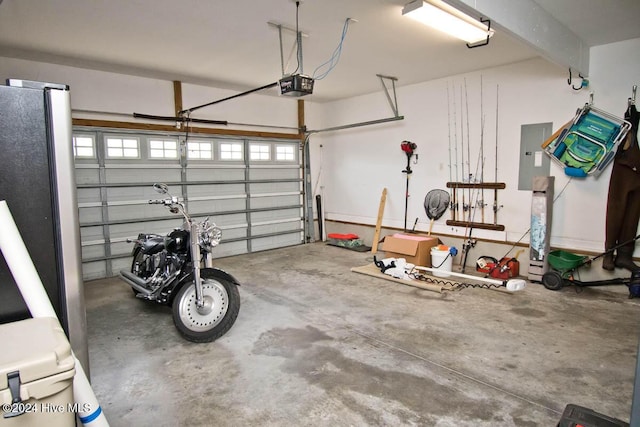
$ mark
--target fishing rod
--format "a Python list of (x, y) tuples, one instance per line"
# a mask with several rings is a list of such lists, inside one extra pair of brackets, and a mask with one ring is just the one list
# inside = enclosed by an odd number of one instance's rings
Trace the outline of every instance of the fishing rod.
[[(464, 182), (465, 178), (465, 172), (464, 165), (465, 167), (464, 158), (464, 137), (463, 118), (464, 114), (462, 106), (463, 106), (463, 100), (462, 85), (460, 88), (461, 110), (461, 119), (460, 123), (461, 135), (461, 182)], [(464, 188), (462, 188), (462, 220), (465, 221), (465, 214), (468, 208), (466, 201)]]
[[(455, 175), (456, 181), (457, 183), (459, 178), (458, 169), (458, 150), (457, 127), (457, 109), (455, 91), (455, 86), (456, 85), (452, 84), (452, 89), (453, 93), (452, 97), (453, 103), (454, 127), (455, 156), (456, 160), (455, 169)], [(457, 195), (458, 189), (453, 187), (453, 196), (454, 220), (457, 220), (457, 214), (459, 207), (457, 199)]]
[[(467, 89), (467, 81), (465, 76), (464, 80), (465, 94), (466, 116), (467, 138), (467, 165), (468, 181), (471, 185), (472, 181), (472, 176), (470, 168), (470, 141), (469, 118), (468, 94)], [(469, 203), (468, 207), (469, 211), (467, 215), (469, 219), (471, 216), (471, 211), (472, 207), (471, 200), (471, 188), (468, 189), (469, 197)]]
[[(480, 78), (480, 104), (481, 122), (480, 145), (480, 156), (481, 166), (480, 179), (480, 183), (484, 183), (484, 164), (485, 160), (484, 155), (484, 130), (485, 118), (483, 110), (483, 77), (481, 73)], [(484, 187), (481, 190), (481, 200), (479, 201), (481, 209), (481, 220), (483, 224), (485, 221), (485, 216)]]
[[(474, 176), (473, 183), (481, 185), (474, 186), (469, 186), (470, 197), (469, 204), (471, 210), (473, 207), (473, 212), (469, 211), (469, 220), (465, 232), (465, 239), (463, 243), (463, 248), (462, 271), (464, 274), (469, 251), (475, 246), (475, 242), (472, 238), (473, 229), (475, 222), (475, 216), (477, 212), (477, 208), (481, 207), (482, 223), (484, 223), (484, 209), (485, 205), (484, 198), (484, 167), (485, 160), (484, 153), (484, 130), (486, 119), (484, 114), (483, 99), (483, 78), (481, 74), (480, 79), (480, 143), (477, 161), (474, 175), (472, 175), (469, 167), (469, 184)], [(468, 95), (466, 100), (467, 118), (467, 126), (469, 126), (468, 119)], [(470, 146), (469, 137), (470, 133), (468, 130), (468, 141), (467, 150), (470, 150)], [(465, 94), (468, 94), (465, 78)], [(470, 159), (470, 152), (466, 158)], [(478, 182), (478, 173), (481, 179)], [(481, 200), (477, 199), (481, 196)], [(471, 187), (474, 187), (472, 192)]]
[[(496, 88), (496, 121), (495, 144), (495, 165), (494, 182), (497, 182), (498, 168), (498, 132), (499, 96), (499, 86), (497, 83)], [(497, 190), (494, 190), (494, 201), (493, 205), (494, 219), (494, 225), (497, 225), (497, 213), (499, 208), (498, 205), (498, 199)]]
[[(450, 101), (449, 84), (447, 81), (447, 108), (448, 122), (447, 120), (448, 126), (448, 144), (449, 166), (449, 181), (452, 182), (452, 161), (451, 138), (451, 122)], [(455, 219), (453, 208), (454, 204), (455, 203), (451, 202), (449, 207), (451, 214), (452, 220), (456, 220)], [(451, 199), (454, 200), (453, 194), (454, 190), (452, 188), (451, 195)]]
[[(466, 221), (462, 248), (463, 256), (462, 254), (461, 265), (462, 271), (464, 274), (469, 249), (472, 243), (470, 238), (473, 228), (471, 222), (471, 217), (472, 197), (471, 186), (470, 184), (468, 191), (469, 197), (469, 203), (465, 204), (465, 192), (463, 187), (462, 191), (463, 195), (463, 221)], [(463, 114), (463, 107), (462, 86), (460, 90), (461, 94), (461, 130), (463, 146), (462, 145), (462, 150), (463, 160), (462, 158), (463, 172), (462, 181), (464, 183), (468, 173), (468, 178), (467, 182), (471, 184), (471, 173), (469, 160), (470, 152), (470, 136), (469, 119), (468, 96), (466, 77), (464, 80), (464, 98), (466, 117), (467, 139), (467, 174), (464, 173), (464, 138), (462, 118)], [(464, 212), (468, 212), (465, 219)]]

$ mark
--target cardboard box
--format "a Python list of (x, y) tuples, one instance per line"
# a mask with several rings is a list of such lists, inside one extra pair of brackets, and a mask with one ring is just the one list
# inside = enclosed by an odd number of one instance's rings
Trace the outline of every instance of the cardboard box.
[(441, 243), (437, 237), (421, 235), (397, 233), (393, 235), (385, 236), (382, 242), (382, 247), (387, 258), (405, 258), (407, 262), (420, 266), (427, 267), (431, 267), (431, 248)]

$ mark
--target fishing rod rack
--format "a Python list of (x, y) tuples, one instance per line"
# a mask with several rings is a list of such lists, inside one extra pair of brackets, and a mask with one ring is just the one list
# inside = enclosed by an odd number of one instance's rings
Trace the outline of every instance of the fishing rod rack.
[[(505, 226), (497, 223), (497, 212), (502, 206), (498, 204), (498, 190), (506, 189), (506, 184), (502, 182), (483, 182), (479, 183), (459, 182), (447, 182), (446, 187), (451, 189), (452, 194), (450, 208), (452, 215), (452, 219), (445, 221), (447, 225), (452, 226), (465, 227), (498, 231), (505, 231)], [(484, 213), (482, 222), (465, 221), (465, 212), (470, 212), (466, 217), (470, 219), (474, 216), (470, 214), (471, 209), (477, 208), (479, 206), (465, 205), (463, 207), (462, 219), (457, 218), (459, 207), (459, 199), (457, 195), (458, 190), (462, 190), (464, 195), (464, 190), (475, 191), (492, 190), (494, 194), (493, 213), (494, 223), (488, 223), (484, 222)], [(477, 200), (483, 213), (486, 205), (483, 200)]]

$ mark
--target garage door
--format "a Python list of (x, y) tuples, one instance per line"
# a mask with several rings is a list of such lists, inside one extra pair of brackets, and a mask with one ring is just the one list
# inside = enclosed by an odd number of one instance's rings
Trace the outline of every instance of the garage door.
[(132, 243), (126, 242), (142, 232), (164, 234), (183, 223), (181, 218), (159, 205), (149, 205), (147, 200), (161, 198), (152, 188), (153, 183), (162, 182), (167, 184), (171, 193), (183, 199), (190, 214), (196, 218), (210, 217), (223, 231), (223, 242), (214, 251), (214, 258), (254, 252), (304, 243), (301, 156), (298, 141), (266, 139), (215, 138), (210, 135), (161, 134), (74, 128), (73, 139), (81, 236), (83, 273), (85, 280), (109, 277), (130, 266)]

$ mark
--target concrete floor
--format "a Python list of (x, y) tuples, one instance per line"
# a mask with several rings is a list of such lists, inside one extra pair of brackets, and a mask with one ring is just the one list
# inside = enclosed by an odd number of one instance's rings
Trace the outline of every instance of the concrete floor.
[(517, 294), (470, 288), (456, 292), (436, 293), (350, 272), (350, 268), (369, 264), (371, 255), (318, 243), (217, 260), (217, 266), (235, 275), (243, 284), (240, 290), (242, 305), (237, 322), (226, 336), (211, 344), (193, 344), (182, 340), (173, 326), (170, 309), (135, 299), (127, 286), (117, 278), (86, 282), (86, 294), (92, 385), (112, 427), (138, 425), (171, 426), (337, 426), (394, 425), (445, 426), (555, 426), (567, 403), (582, 405), (629, 422), (639, 332), (640, 300), (629, 300), (624, 285), (576, 290), (573, 286), (554, 293), (535, 283)]

